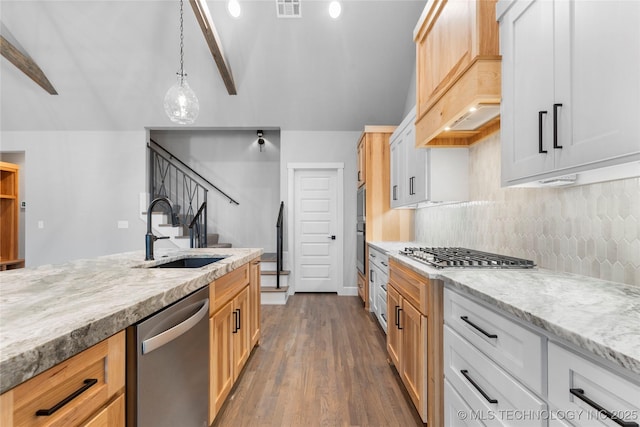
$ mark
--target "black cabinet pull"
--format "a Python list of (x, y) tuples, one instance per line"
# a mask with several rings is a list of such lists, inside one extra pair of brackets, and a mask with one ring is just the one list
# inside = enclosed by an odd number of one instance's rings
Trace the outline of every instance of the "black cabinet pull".
[(399, 330), (403, 330), (402, 326), (401, 328), (400, 319), (401, 313), (403, 310), (404, 309), (400, 308), (398, 310), (398, 321), (397, 325)]
[(36, 411), (35, 416), (50, 416), (77, 397), (85, 391), (97, 383), (99, 381), (96, 379), (85, 379), (83, 383), (85, 384), (80, 388), (52, 407), (48, 409), (40, 409)]
[(393, 200), (397, 200), (397, 185), (394, 185), (393, 188)]
[(380, 263), (386, 267), (388, 267), (388, 264), (384, 262), (382, 262)]
[(381, 313), (381, 317), (383, 318), (386, 323), (387, 321), (387, 319), (384, 313)]
[(483, 329), (475, 324), (469, 320), (468, 321), (468, 316), (460, 316), (461, 321), (462, 320), (483, 334), (489, 338), (496, 339), (499, 337), (495, 334), (491, 334), (487, 332)]
[(399, 326), (399, 310), (400, 306), (396, 305), (395, 308), (395, 324), (398, 328)]
[(628, 427), (639, 427), (638, 423), (635, 422), (625, 421), (607, 410), (592, 400), (585, 396), (583, 389), (577, 388), (570, 388), (570, 393), (586, 403), (590, 406), (597, 410), (599, 414), (603, 414), (617, 424), (621, 426)]
[(560, 149), (564, 148), (560, 145), (558, 145), (558, 108), (563, 106), (562, 105), (564, 104), (558, 103), (557, 103), (553, 105), (553, 148), (556, 149)]
[(374, 282), (374, 270), (372, 269), (370, 269), (370, 282)]
[(386, 293), (387, 291), (387, 289), (385, 285), (381, 285), (381, 287)]
[(539, 153), (548, 153), (546, 152), (548, 151), (543, 149), (543, 116), (548, 113), (546, 112), (548, 111), (539, 111), (538, 114), (538, 120), (539, 124), (538, 128), (539, 132)]
[(487, 394), (469, 375), (467, 370), (461, 370), (462, 375), (473, 385), (476, 389), (489, 403), (496, 404), (498, 403), (498, 400), (490, 397)]
[(410, 177), (409, 180), (409, 195), (413, 195), (414, 194), (413, 187), (413, 183), (414, 177)]
[(237, 330), (239, 331), (241, 328), (241, 309), (236, 309), (237, 313), (238, 313), (237, 318)]
[(233, 313), (234, 320), (234, 324), (233, 326), (234, 328), (232, 332), (234, 334), (238, 332), (238, 315), (237, 310), (234, 310)]
[(358, 182), (362, 181), (361, 180), (361, 171), (358, 171), (357, 178)]

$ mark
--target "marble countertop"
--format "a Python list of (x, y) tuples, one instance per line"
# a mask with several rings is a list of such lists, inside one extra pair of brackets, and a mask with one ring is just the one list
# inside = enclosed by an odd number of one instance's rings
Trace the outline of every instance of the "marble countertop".
[[(155, 261), (144, 261), (144, 250), (75, 261), (62, 264), (0, 272), (0, 393), (5, 391), (169, 305), (262, 254), (263, 249), (247, 248), (209, 248), (205, 249), (156, 249)], [(147, 268), (156, 265), (190, 256), (209, 256), (213, 255), (228, 256), (219, 262), (195, 269)]]
[(618, 366), (640, 375), (640, 287), (567, 273), (560, 273), (538, 268), (530, 269), (437, 269), (398, 254), (399, 242), (377, 242), (375, 246), (388, 252), (390, 258), (426, 277), (443, 281), (446, 286), (471, 295), (547, 332), (573, 344)]

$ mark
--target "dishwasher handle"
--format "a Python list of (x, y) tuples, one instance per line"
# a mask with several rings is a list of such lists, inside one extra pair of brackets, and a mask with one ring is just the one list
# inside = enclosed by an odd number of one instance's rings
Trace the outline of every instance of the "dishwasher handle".
[(142, 355), (147, 354), (159, 348), (182, 335), (192, 328), (203, 319), (202, 318), (208, 314), (209, 306), (209, 300), (207, 299), (202, 302), (201, 308), (192, 316), (180, 323), (163, 332), (145, 340), (142, 343)]

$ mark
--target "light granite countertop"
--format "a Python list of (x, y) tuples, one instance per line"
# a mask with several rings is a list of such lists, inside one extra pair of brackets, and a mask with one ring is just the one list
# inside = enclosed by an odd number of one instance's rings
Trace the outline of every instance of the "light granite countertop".
[(397, 253), (406, 246), (411, 246), (414, 242), (372, 242), (373, 246), (388, 253), (390, 258), (428, 278), (442, 280), (445, 286), (473, 296), (549, 333), (551, 339), (558, 337), (635, 374), (640, 375), (640, 287), (572, 274), (555, 272), (541, 268), (527, 269), (436, 269)]
[[(144, 250), (75, 261), (62, 264), (0, 272), (0, 393), (7, 390), (188, 295), (262, 254), (263, 249), (247, 248), (210, 248), (206, 249), (156, 249), (155, 261), (144, 261)], [(228, 256), (221, 261), (196, 269), (146, 268), (190, 256), (208, 257), (213, 255)]]

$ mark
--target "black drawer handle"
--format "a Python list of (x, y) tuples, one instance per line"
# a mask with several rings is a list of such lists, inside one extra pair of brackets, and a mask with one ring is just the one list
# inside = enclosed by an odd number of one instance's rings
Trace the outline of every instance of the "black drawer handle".
[(548, 153), (546, 152), (548, 151), (543, 149), (543, 116), (548, 113), (546, 112), (548, 111), (539, 111), (538, 114), (539, 128), (538, 126), (539, 134), (539, 153)]
[(465, 322), (489, 338), (496, 339), (499, 337), (495, 334), (491, 334), (487, 332), (483, 329), (475, 324), (469, 320), (468, 321), (468, 316), (462, 316), (459, 318)]
[(48, 409), (40, 409), (36, 411), (35, 416), (50, 416), (70, 402), (81, 394), (88, 389), (97, 383), (99, 381), (96, 379), (84, 379), (84, 385), (80, 388), (52, 407)]
[(386, 293), (387, 291), (387, 289), (385, 285), (381, 285), (381, 287)]
[(373, 269), (370, 269), (370, 282), (374, 282), (374, 273)]
[(612, 413), (608, 411), (598, 404), (592, 400), (585, 396), (583, 389), (577, 388), (570, 388), (570, 393), (586, 403), (598, 411), (598, 413), (603, 414), (617, 424), (621, 426), (628, 427), (639, 427), (638, 423), (634, 422), (625, 421)]
[(384, 262), (382, 262), (380, 263), (386, 267), (388, 267), (388, 264)]
[(402, 308), (398, 308), (398, 318), (397, 325), (399, 330), (403, 330), (403, 328), (401, 326), (400, 321), (400, 317), (401, 313), (403, 310)]
[(387, 320), (387, 319), (384, 313), (381, 313), (381, 316), (384, 320), (386, 324)]
[(490, 398), (482, 388), (469, 376), (468, 371), (469, 370), (462, 370), (460, 371), (465, 377), (488, 402), (493, 404), (497, 404), (499, 400), (491, 398)]

